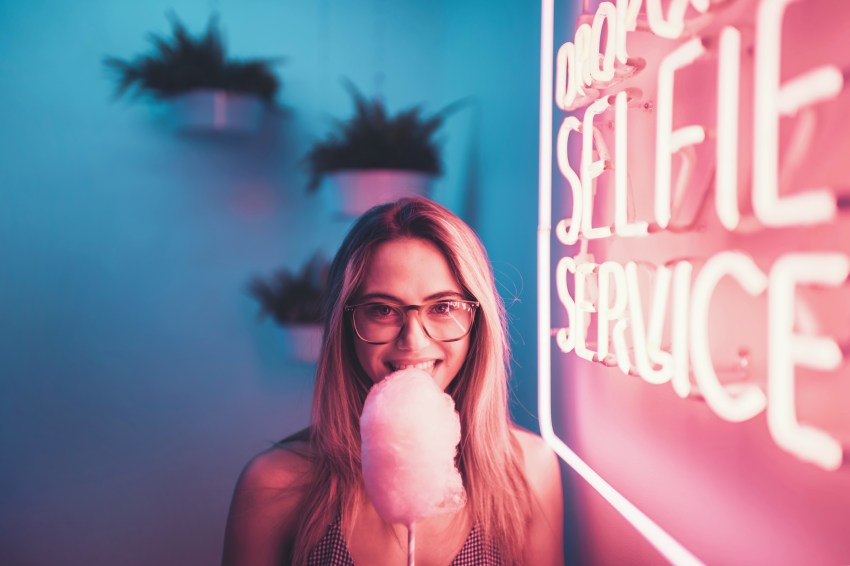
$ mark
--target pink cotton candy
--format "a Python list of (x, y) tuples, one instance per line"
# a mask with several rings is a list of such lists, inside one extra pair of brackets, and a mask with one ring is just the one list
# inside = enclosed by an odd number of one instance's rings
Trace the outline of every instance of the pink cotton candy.
[(461, 436), (459, 417), (451, 397), (443, 392), (428, 373), (414, 368), (393, 373), (372, 388), (366, 400), (360, 420), (362, 444), (362, 468), (366, 490), (380, 516), (387, 522), (409, 525), (423, 518), (460, 509), (466, 503), (466, 495), (460, 474), (455, 465), (455, 459)]

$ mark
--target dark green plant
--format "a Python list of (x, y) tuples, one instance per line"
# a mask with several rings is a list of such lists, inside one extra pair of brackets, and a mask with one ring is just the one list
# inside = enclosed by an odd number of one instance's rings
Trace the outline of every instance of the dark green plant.
[(270, 316), (281, 325), (288, 325), (300, 323), (318, 323), (323, 321), (324, 300), (326, 295), (329, 263), (317, 254), (296, 273), (283, 269), (276, 272), (267, 280), (261, 277), (254, 277), (249, 284), (248, 291), (260, 304), (260, 316)]
[(154, 46), (152, 51), (129, 60), (124, 60), (110, 56), (104, 58), (103, 63), (117, 78), (116, 96), (120, 97), (132, 89), (136, 95), (144, 93), (158, 99), (165, 99), (195, 89), (218, 89), (256, 95), (268, 103), (272, 103), (280, 86), (279, 80), (270, 68), (277, 60), (270, 59), (234, 60), (227, 57), (225, 44), (218, 26), (217, 16), (210, 17), (205, 34), (198, 38), (192, 37), (174, 14), (168, 14), (172, 27), (172, 37), (150, 34), (148, 38)]
[(305, 158), (310, 174), (308, 190), (312, 192), (318, 188), (324, 175), (345, 170), (380, 169), (393, 169), (414, 171), (432, 175), (440, 175), (442, 170), (439, 148), (433, 137), (446, 118), (461, 103), (455, 103), (429, 117), (422, 116), (422, 109), (417, 106), (401, 111), (394, 116), (390, 115), (380, 99), (368, 99), (348, 80), (345, 85), (352, 97), (355, 109), (354, 115), (346, 121), (336, 121), (334, 128), (325, 139), (315, 144)]

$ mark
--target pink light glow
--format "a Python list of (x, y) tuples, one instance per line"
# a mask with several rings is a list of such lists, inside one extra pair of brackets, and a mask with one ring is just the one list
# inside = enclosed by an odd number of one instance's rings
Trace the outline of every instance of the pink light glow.
[(700, 564), (702, 563), (606, 482), (557, 437), (554, 432), (551, 409), (551, 394), (549, 272), (550, 250), (549, 241), (551, 230), (551, 170), (552, 166), (551, 143), (552, 104), (550, 94), (552, 90), (551, 76), (552, 72), (553, 30), (553, 0), (542, 0), (541, 45), (540, 155), (539, 171), (538, 272), (538, 367), (541, 378), (538, 387), (541, 434), (565, 462), (569, 465), (608, 501), (663, 555), (676, 564)]
[[(563, 126), (558, 142), (558, 182), (540, 188), (539, 269), (539, 401), (542, 433), (558, 454), (669, 560), (733, 564), (850, 563), (850, 543), (842, 526), (850, 523), (850, 477), (838, 470), (850, 445), (850, 413), (843, 402), (850, 393), (850, 281), (850, 217), (837, 203), (847, 201), (850, 99), (841, 69), (850, 69), (842, 26), (850, 20), (850, 3), (831, 0), (617, 1), (613, 26), (608, 3), (587, 1), (586, 11), (602, 6), (596, 33), (576, 39), (581, 92), (557, 119)], [(543, 2), (541, 72), (552, 74), (554, 2)], [(609, 525), (592, 527), (587, 539), (591, 560), (612, 557)], [(615, 79), (599, 80), (611, 43), (601, 31), (602, 19), (616, 42)], [(551, 84), (547, 100), (541, 94), (541, 130), (552, 118)], [(550, 312), (550, 265), (554, 265), (558, 301)], [(645, 61), (635, 75), (623, 74), (625, 60)], [(552, 208), (553, 191), (567, 203), (563, 213)], [(567, 145), (567, 135), (580, 131), (583, 144)], [(570, 28), (556, 30), (569, 39)], [(579, 254), (564, 246), (581, 245)]]

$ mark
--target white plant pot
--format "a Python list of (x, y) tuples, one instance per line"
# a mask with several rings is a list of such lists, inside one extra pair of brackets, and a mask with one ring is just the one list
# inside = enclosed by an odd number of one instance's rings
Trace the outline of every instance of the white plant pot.
[(295, 324), (282, 327), (285, 344), (287, 345), (289, 357), (294, 360), (301, 362), (314, 363), (318, 360), (322, 339), (322, 335), (323, 329), (321, 324)]
[(176, 125), (181, 132), (199, 132), (255, 133), (259, 130), (264, 110), (264, 104), (260, 98), (254, 95), (209, 89), (197, 89), (171, 98)]
[(331, 206), (341, 215), (355, 218), (374, 206), (406, 197), (415, 196), (429, 196), (432, 176), (424, 173), (398, 170), (371, 169), (369, 170), (358, 170), (342, 171), (329, 175), (329, 193), (332, 200)]

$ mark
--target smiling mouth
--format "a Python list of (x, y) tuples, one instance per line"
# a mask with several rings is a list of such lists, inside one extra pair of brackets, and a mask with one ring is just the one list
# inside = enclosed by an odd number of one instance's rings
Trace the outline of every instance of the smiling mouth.
[(388, 362), (387, 364), (392, 371), (398, 371), (410, 369), (419, 369), (427, 372), (431, 372), (439, 362), (438, 360), (431, 360), (412, 364), (404, 363), (396, 363)]

